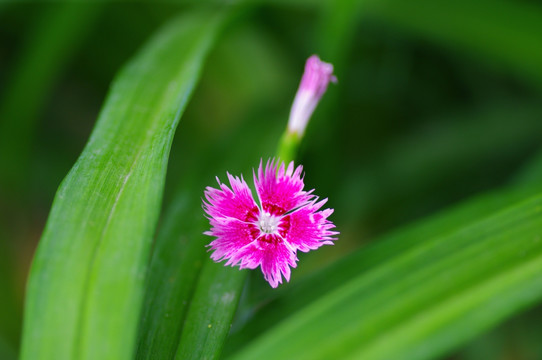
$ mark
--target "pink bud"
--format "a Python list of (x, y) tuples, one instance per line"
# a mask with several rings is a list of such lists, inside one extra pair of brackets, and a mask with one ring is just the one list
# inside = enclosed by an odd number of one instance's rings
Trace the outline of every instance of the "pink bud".
[(301, 136), (303, 135), (308, 122), (318, 103), (322, 96), (325, 92), (330, 81), (335, 83), (337, 80), (333, 73), (333, 64), (322, 62), (317, 55), (313, 55), (306, 61), (305, 70), (299, 88), (297, 92), (291, 109), (288, 127), (289, 132), (296, 133)]

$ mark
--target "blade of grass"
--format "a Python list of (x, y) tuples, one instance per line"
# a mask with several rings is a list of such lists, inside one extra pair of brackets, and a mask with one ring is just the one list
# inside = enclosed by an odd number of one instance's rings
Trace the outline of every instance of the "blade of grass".
[(222, 264), (215, 263), (207, 257), (195, 290), (182, 333), (175, 359), (217, 359), (220, 355), (227, 335), (229, 331), (248, 272), (229, 267), (227, 268)]
[(141, 319), (137, 359), (172, 358), (188, 359), (215, 358), (220, 354), (226, 336), (229, 331), (239, 295), (246, 273), (214, 263), (206, 254), (205, 239), (203, 234), (207, 221), (201, 211), (201, 199), (192, 193), (194, 186), (188, 190), (180, 191), (167, 212), (159, 233), (153, 253), (146, 290), (146, 298), (143, 315)]
[(159, 212), (169, 150), (175, 128), (198, 78), (204, 60), (219, 28), (221, 17), (202, 14), (187, 14), (172, 21), (160, 31), (121, 72), (115, 81), (89, 141), (81, 156), (61, 185), (56, 197), (32, 267), (28, 286), (23, 335), (22, 359), (130, 359), (134, 354), (137, 327), (143, 292), (143, 282), (153, 234)]
[(205, 248), (192, 234), (197, 233), (201, 234), (206, 219), (200, 214), (201, 200), (191, 191), (182, 191), (176, 196), (166, 214), (156, 240), (149, 271), (145, 292), (145, 301), (140, 324), (137, 355), (137, 359), (152, 359), (159, 358), (172, 359), (175, 355), (177, 349), (184, 317), (193, 292), (196, 280), (201, 270)]
[[(542, 255), (528, 260), (509, 271), (503, 272), (479, 285), (458, 294), (418, 316), (408, 320), (385, 334), (386, 339), (375, 339), (370, 347), (366, 348), (355, 354), (351, 358), (376, 358), (385, 359), (401, 354), (407, 359), (425, 359), (432, 358), (472, 338), (493, 325), (514, 314), (517, 310), (539, 301), (542, 290)], [(398, 347), (390, 351), (389, 342)], [(504, 292), (508, 296), (501, 296)]]
[[(491, 216), (442, 236), (422, 239), (416, 246), (368, 271), (363, 272), (342, 286), (322, 297), (271, 329), (233, 357), (234, 359), (255, 358), (261, 359), (288, 357), (299, 359), (323, 359), (331, 357), (349, 357), (369, 359), (387, 359), (391, 358), (420, 359), (435, 358), (510, 315), (542, 298), (542, 216), (542, 197), (536, 196), (515, 206), (505, 208)], [(384, 346), (390, 336), (398, 346)], [(475, 316), (478, 322), (472, 321), (472, 314), (483, 314)], [(318, 347), (310, 346), (316, 342)], [(436, 341), (427, 341), (427, 337)]]
[(336, 289), (343, 284), (351, 280), (363, 272), (371, 271), (384, 262), (395, 258), (417, 246), (425, 239), (430, 239), (452, 233), (461, 227), (486, 217), (499, 210), (538, 193), (542, 191), (542, 185), (536, 185), (531, 187), (507, 188), (476, 197), (433, 216), (387, 234), (336, 262), (310, 275), (296, 283), (286, 284), (276, 292), (270, 292), (254, 294), (250, 300), (251, 304), (259, 309), (238, 331), (230, 336), (226, 345), (226, 354), (231, 354), (239, 350), (245, 342), (264, 332), (289, 316), (299, 311), (320, 296)]

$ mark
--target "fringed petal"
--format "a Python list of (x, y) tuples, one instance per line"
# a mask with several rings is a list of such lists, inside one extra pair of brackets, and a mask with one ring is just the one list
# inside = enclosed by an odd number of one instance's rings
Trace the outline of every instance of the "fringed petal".
[(289, 282), (291, 273), (290, 267), (295, 268), (297, 259), (296, 254), (287, 247), (280, 237), (273, 235), (265, 235), (239, 251), (234, 257), (240, 264), (240, 268), (247, 268), (254, 269), (260, 266), (265, 279), (275, 289), (282, 281), (283, 276)]
[(339, 234), (331, 230), (335, 227), (333, 223), (326, 219), (333, 213), (333, 209), (327, 209), (318, 211), (325, 203), (327, 199), (316, 203), (312, 203), (286, 216), (283, 220), (284, 223), (283, 234), (284, 239), (294, 248), (303, 252), (307, 252), (311, 250), (315, 250), (323, 245), (333, 245), (333, 240), (337, 240), (333, 236)]
[(228, 173), (227, 175), (231, 186), (231, 190), (226, 184), (221, 183), (217, 177), (219, 188), (206, 187), (205, 194), (204, 209), (210, 218), (234, 218), (243, 221), (254, 221), (259, 211), (256, 203), (253, 198), (251, 191), (244, 179), (232, 176)]
[(274, 160), (269, 160), (266, 165), (264, 170), (262, 161), (258, 170), (258, 175), (254, 174), (254, 180), (256, 188), (263, 210), (275, 216), (282, 215), (297, 208), (305, 205), (311, 201), (314, 197), (311, 193), (312, 191), (307, 192), (303, 190), (304, 185), (302, 177), (302, 166), (298, 166), (294, 171), (294, 163), (290, 162), (286, 170), (284, 162), (279, 166)]

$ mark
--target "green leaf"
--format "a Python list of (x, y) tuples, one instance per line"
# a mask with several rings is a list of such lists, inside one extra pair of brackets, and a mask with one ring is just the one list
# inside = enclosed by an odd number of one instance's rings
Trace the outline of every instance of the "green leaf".
[(254, 294), (249, 302), (260, 309), (239, 331), (229, 337), (225, 352), (229, 354), (239, 350), (242, 344), (274, 326), (280, 321), (298, 311), (312, 302), (320, 296), (334, 290), (363, 272), (371, 271), (386, 261), (396, 257), (422, 243), (424, 239), (429, 239), (451, 233), (460, 228), (484, 218), (504, 207), (510, 206), (517, 202), (534, 195), (542, 191), (542, 186), (538, 185), (530, 187), (508, 188), (482, 195), (437, 214), (385, 235), (373, 241), (368, 245), (313, 273), (297, 282), (287, 283), (276, 291)]
[[(307, 287), (308, 294), (296, 293), (301, 296), (314, 296), (314, 300), (273, 327), (231, 358), (237, 359), (254, 358), (263, 359), (289, 356), (298, 359), (323, 359), (331, 357), (374, 359), (420, 359), (435, 358), (509, 316), (542, 298), (542, 217), (542, 198), (538, 196), (513, 206), (507, 206), (488, 217), (484, 215), (493, 206), (478, 202), (429, 223), (398, 233), (382, 243), (361, 251), (333, 271), (328, 270), (312, 283), (312, 291)], [(498, 203), (515, 199), (517, 193), (495, 199)], [(316, 293), (325, 291), (334, 282), (336, 287), (323, 296), (317, 297)], [(467, 225), (459, 227), (450, 226), (446, 232), (446, 222), (458, 225), (458, 221)], [(290, 296), (280, 300), (285, 303), (294, 299)], [(476, 207), (482, 212), (476, 216)], [(470, 213), (473, 219), (464, 218)]]
[(203, 234), (207, 221), (201, 210), (201, 198), (188, 191), (180, 191), (168, 210), (160, 230), (153, 253), (146, 290), (146, 296), (140, 328), (137, 359), (171, 358), (188, 359), (217, 358), (220, 353), (234, 314), (241, 288), (247, 272), (231, 268), (224, 268), (223, 264), (215, 264), (207, 255), (205, 244), (207, 240)]
[(201, 202), (200, 197), (189, 191), (182, 191), (176, 197), (166, 212), (157, 237), (154, 248), (146, 284), (145, 299), (139, 331), (137, 358), (142, 359), (165, 358), (172, 359), (176, 353), (186, 312), (193, 293), (196, 281), (200, 273), (205, 253), (204, 243), (199, 240), (195, 233), (203, 236), (203, 224), (206, 220), (201, 214)]
[(148, 262), (152, 239), (159, 213), (169, 151), (175, 128), (197, 81), (204, 60), (221, 24), (221, 17), (189, 14), (172, 21), (157, 34), (122, 71), (115, 81), (86, 148), (58, 190), (46, 227), (34, 260), (28, 286), (23, 335), (22, 359), (133, 359), (140, 310), (142, 301), (145, 270)]
[(248, 273), (247, 269), (242, 271), (236, 268), (226, 267), (222, 264), (213, 262), (210, 258), (206, 258), (204, 267), (193, 296), (192, 301), (182, 333), (175, 359), (217, 359), (221, 353), (226, 337), (229, 332), (234, 314), (237, 307), (240, 295)]

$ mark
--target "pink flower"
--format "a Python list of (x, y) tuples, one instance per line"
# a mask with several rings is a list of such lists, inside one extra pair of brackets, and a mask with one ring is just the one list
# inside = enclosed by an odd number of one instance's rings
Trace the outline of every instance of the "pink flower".
[(299, 88), (297, 92), (291, 109), (288, 126), (288, 130), (293, 133), (297, 133), (301, 136), (303, 135), (308, 121), (315, 109), (322, 96), (325, 92), (330, 81), (335, 83), (337, 80), (333, 73), (333, 65), (325, 62), (321, 61), (317, 55), (313, 55), (306, 61), (305, 70)]
[(212, 259), (218, 262), (227, 259), (226, 265), (234, 266), (239, 265), (241, 269), (247, 268), (254, 269), (260, 266), (265, 278), (274, 289), (282, 282), (282, 275), (288, 282), (290, 278), (290, 267), (296, 268), (297, 251), (307, 252), (316, 249), (325, 244), (332, 245), (337, 232), (331, 231), (335, 226), (327, 218), (333, 213), (332, 209), (320, 210), (328, 199), (320, 200), (311, 191), (303, 191), (302, 165), (295, 168), (291, 161), (286, 170), (283, 162), (279, 168), (274, 161), (268, 161), (264, 170), (261, 161), (258, 171), (258, 175), (254, 174), (254, 181), (259, 202), (255, 202), (251, 191), (244, 179), (227, 174), (232, 189), (218, 179), (219, 189), (207, 187), (205, 193), (204, 209), (210, 221), (211, 230), (204, 233), (217, 238), (208, 245), (214, 251), (211, 255)]

